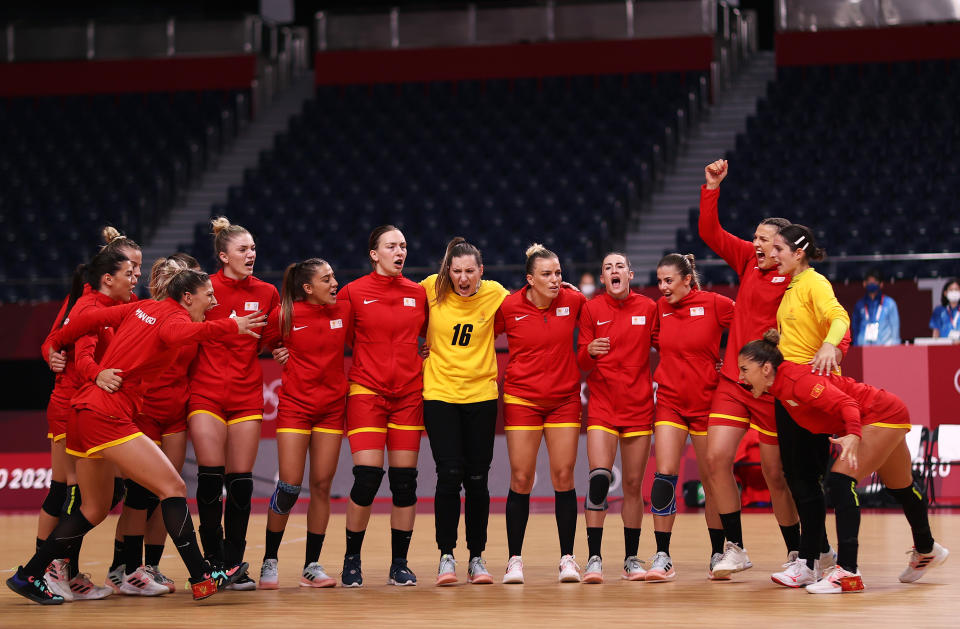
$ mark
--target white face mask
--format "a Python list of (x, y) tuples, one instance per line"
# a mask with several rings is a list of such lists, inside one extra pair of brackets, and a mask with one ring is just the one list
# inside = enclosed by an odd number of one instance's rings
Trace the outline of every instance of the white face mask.
[(946, 292), (945, 297), (946, 295), (947, 300), (950, 304), (955, 305), (960, 301), (960, 290), (952, 290)]
[(590, 283), (586, 283), (581, 286), (580, 289), (584, 296), (588, 297), (592, 296), (595, 292), (596, 288), (594, 284)]

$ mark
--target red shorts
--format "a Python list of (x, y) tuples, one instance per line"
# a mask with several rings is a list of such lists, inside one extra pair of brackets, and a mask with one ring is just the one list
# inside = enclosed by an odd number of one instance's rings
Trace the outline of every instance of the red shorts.
[(47, 410), (48, 428), (47, 438), (56, 441), (63, 440), (66, 436), (68, 423), (70, 419), (75, 413), (74, 409), (68, 405), (64, 405), (57, 401), (51, 399), (48, 404)]
[(261, 421), (263, 417), (263, 408), (232, 409), (228, 411), (219, 403), (197, 393), (191, 393), (188, 408), (187, 420), (200, 413), (205, 413), (213, 416), (226, 425), (230, 425), (247, 421)]
[(751, 392), (722, 375), (714, 395), (708, 425), (729, 426), (745, 429), (749, 427), (757, 431), (761, 444), (778, 445), (774, 405), (774, 398), (767, 393), (758, 398), (754, 398)]
[(388, 451), (399, 450), (419, 451), (420, 441), (424, 428), (422, 391), (418, 390), (405, 396), (397, 397), (387, 397), (375, 394), (356, 394), (348, 397), (346, 407), (346, 429), (352, 453), (364, 450), (382, 450), (385, 446)]
[(691, 416), (687, 416), (681, 415), (679, 411), (671, 407), (668, 407), (662, 404), (658, 404), (656, 408), (655, 420), (654, 422), (655, 426), (666, 425), (672, 426), (688, 432), (692, 435), (702, 436), (707, 434), (708, 418), (707, 414)]
[(587, 424), (587, 431), (598, 430), (624, 438), (640, 436), (648, 436), (653, 434), (653, 424), (652, 420), (644, 424), (625, 426), (615, 425), (603, 419), (593, 417), (589, 417)]
[(911, 422), (908, 409), (900, 398), (885, 391), (880, 391), (863, 419), (863, 425), (911, 430)]
[(155, 410), (148, 413), (141, 412), (136, 418), (135, 423), (147, 437), (154, 441), (159, 445), (164, 436), (175, 434), (186, 431), (187, 427), (186, 408), (182, 407), (174, 416), (164, 416), (159, 418), (155, 417)]
[(313, 432), (340, 435), (344, 434), (345, 416), (346, 411), (343, 400), (312, 413), (307, 413), (285, 404), (281, 398), (278, 408), (276, 423), (276, 433), (293, 433), (309, 435)]
[(580, 428), (581, 424), (582, 407), (579, 396), (565, 401), (549, 404), (533, 404), (505, 393), (504, 400), (504, 431), (521, 430), (541, 430), (545, 428), (565, 427)]
[(127, 418), (119, 418), (102, 415), (94, 411), (85, 409), (78, 409), (68, 424), (66, 450), (71, 455), (86, 458), (102, 458), (99, 452), (107, 448), (124, 443), (144, 434), (133, 421)]

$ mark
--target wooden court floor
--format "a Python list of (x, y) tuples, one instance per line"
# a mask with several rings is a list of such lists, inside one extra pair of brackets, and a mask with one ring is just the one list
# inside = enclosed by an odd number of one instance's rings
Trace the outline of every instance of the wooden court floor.
[[(434, 542), (432, 516), (419, 515), (410, 553), (411, 566), (420, 579), (419, 587), (401, 588), (386, 585), (389, 556), (389, 521), (387, 515), (374, 515), (364, 543), (364, 588), (317, 590), (297, 587), (305, 537), (305, 516), (292, 516), (280, 554), (281, 589), (277, 591), (225, 592), (197, 604), (186, 591), (157, 598), (110, 597), (104, 600), (42, 608), (3, 589), (0, 593), (0, 627), (161, 627), (261, 628), (316, 626), (497, 628), (517, 626), (592, 629), (608, 626), (688, 627), (781, 627), (793, 626), (960, 627), (960, 556), (954, 557), (915, 584), (900, 584), (896, 577), (906, 563), (905, 552), (910, 546), (909, 530), (901, 514), (865, 512), (861, 529), (860, 564), (867, 590), (858, 594), (819, 596), (775, 586), (768, 577), (785, 560), (782, 539), (771, 514), (744, 515), (745, 544), (755, 566), (729, 582), (708, 582), (705, 577), (709, 545), (701, 514), (679, 514), (671, 548), (678, 576), (670, 583), (631, 583), (620, 580), (623, 524), (615, 514), (607, 518), (604, 543), (606, 581), (603, 585), (557, 584), (558, 549), (553, 515), (531, 515), (524, 551), (526, 585), (465, 585), (466, 551), (460, 548), (457, 586), (439, 588), (433, 585), (438, 556)], [(31, 554), (35, 538), (36, 516), (0, 516), (0, 574), (4, 579)], [(110, 559), (115, 516), (87, 536), (81, 559), (81, 568), (102, 584)], [(505, 566), (506, 540), (503, 515), (491, 515), (487, 565), (498, 581)], [(339, 574), (344, 547), (342, 515), (333, 515), (321, 560), (331, 575)], [(934, 536), (955, 553), (960, 553), (960, 513), (931, 515)], [(251, 520), (247, 557), (254, 577), (260, 574), (265, 516), (256, 514)], [(161, 568), (182, 587), (186, 572), (169, 542)], [(652, 527), (647, 515), (641, 540), (641, 557), (654, 551)], [(587, 557), (582, 515), (576, 549), (581, 565)], [(832, 516), (827, 524), (834, 540)]]

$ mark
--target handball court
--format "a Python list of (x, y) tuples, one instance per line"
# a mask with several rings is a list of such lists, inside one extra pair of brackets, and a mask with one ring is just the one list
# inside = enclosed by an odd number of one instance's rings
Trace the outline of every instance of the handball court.
[[(364, 588), (313, 589), (297, 587), (306, 533), (305, 516), (292, 516), (279, 555), (281, 581), (279, 591), (224, 592), (198, 603), (182, 588), (187, 573), (169, 541), (160, 568), (177, 582), (178, 593), (155, 598), (112, 596), (104, 600), (40, 607), (4, 589), (0, 595), (0, 627), (245, 627), (277, 626), (452, 627), (569, 627), (573, 629), (609, 626), (690, 627), (741, 626), (750, 628), (792, 626), (957, 627), (960, 607), (960, 558), (954, 557), (913, 584), (900, 584), (896, 577), (905, 565), (911, 536), (901, 513), (864, 511), (860, 539), (860, 568), (866, 588), (864, 593), (816, 596), (774, 585), (768, 575), (780, 569), (785, 553), (780, 533), (771, 513), (744, 513), (745, 543), (755, 568), (739, 574), (730, 582), (708, 582), (705, 576), (709, 547), (702, 513), (678, 513), (671, 549), (678, 577), (671, 583), (622, 582), (622, 524), (617, 514), (607, 518), (604, 541), (604, 585), (557, 584), (558, 543), (554, 516), (538, 510), (531, 514), (524, 547), (526, 585), (499, 585), (506, 561), (506, 534), (503, 514), (491, 514), (486, 559), (497, 584), (481, 586), (465, 584), (467, 559), (461, 524), (457, 586), (439, 587), (433, 585), (439, 555), (434, 542), (432, 514), (418, 514), (409, 561), (420, 581), (417, 587), (386, 586), (389, 557), (389, 515), (373, 514), (363, 548)], [(4, 579), (33, 552), (37, 515), (0, 515), (0, 575)], [(116, 516), (111, 516), (85, 538), (80, 567), (102, 584), (110, 560)], [(320, 561), (332, 576), (339, 575), (344, 548), (344, 515), (333, 513)], [(956, 554), (960, 551), (960, 514), (941, 509), (930, 514), (934, 537)], [(259, 577), (266, 515), (251, 516), (247, 553), (251, 576)], [(655, 549), (650, 515), (645, 515), (639, 556), (650, 557)], [(587, 558), (585, 532), (581, 515), (577, 535), (577, 558), (582, 567)], [(835, 540), (833, 517), (827, 516), (830, 539)]]

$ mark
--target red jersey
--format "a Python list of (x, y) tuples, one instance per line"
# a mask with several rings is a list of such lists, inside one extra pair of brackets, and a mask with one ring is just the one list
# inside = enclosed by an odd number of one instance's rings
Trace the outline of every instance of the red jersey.
[[(580, 369), (588, 372), (587, 381), (589, 392), (588, 414), (617, 426), (631, 426), (651, 421), (654, 411), (651, 373), (649, 359), (652, 332), (656, 324), (657, 310), (656, 303), (643, 295), (631, 293), (623, 300), (618, 300), (605, 293), (593, 298), (585, 304), (580, 315), (577, 359)], [(610, 338), (610, 353), (593, 359), (587, 350), (588, 344), (596, 338)]]
[(344, 346), (351, 335), (353, 322), (350, 302), (341, 298), (333, 305), (315, 305), (302, 301), (294, 302), (291, 332), (286, 338), (282, 338), (279, 306), (270, 314), (268, 326), (264, 327), (263, 342), (266, 347), (281, 342), (289, 350), (289, 357), (282, 371), (282, 384), (278, 393), (280, 406), (289, 406), (301, 413), (313, 414), (337, 403), (344, 404), (348, 386), (344, 366)]
[(175, 409), (181, 409), (185, 417), (190, 394), (188, 373), (199, 349), (199, 344), (188, 344), (180, 347), (174, 362), (151, 382), (143, 397), (143, 413), (148, 417), (155, 420), (162, 420), (179, 419), (166, 416)]
[(142, 405), (143, 394), (154, 379), (170, 367), (177, 356), (180, 346), (238, 333), (237, 323), (228, 319), (200, 323), (193, 322), (185, 308), (169, 297), (161, 302), (146, 300), (115, 307), (97, 310), (75, 317), (54, 335), (51, 341), (55, 348), (71, 343), (84, 334), (99, 327), (108, 326), (116, 330), (115, 336), (102, 360), (103, 364), (115, 369), (121, 369), (123, 381), (117, 393), (109, 393), (90, 381), (74, 397), (74, 407), (92, 410), (102, 415), (130, 419), (135, 418)]
[(418, 336), (424, 336), (428, 312), (426, 293), (423, 287), (402, 276), (387, 276), (373, 272), (352, 282), (338, 292), (338, 300), (350, 304), (353, 321), (352, 339), (353, 361), (348, 374), (349, 381), (360, 385), (378, 394), (390, 397), (404, 396), (422, 389), (422, 359), (418, 352)]
[(586, 299), (580, 292), (562, 287), (557, 296), (545, 310), (538, 309), (526, 296), (529, 286), (524, 286), (521, 290), (506, 297), (496, 313), (495, 336), (505, 331), (508, 339), (509, 356), (504, 383), (504, 393), (532, 402), (560, 402), (579, 395), (580, 377), (574, 346), (574, 332)]
[(843, 376), (821, 376), (810, 372), (810, 367), (785, 361), (778, 367), (774, 382), (769, 392), (782, 402), (785, 408), (797, 424), (813, 433), (837, 435), (851, 434), (861, 436), (861, 426), (894, 419), (901, 425), (909, 424), (909, 416), (898, 397), (888, 392)]
[(658, 383), (657, 402), (675, 409), (683, 416), (705, 415), (709, 412), (712, 396), (718, 382), (719, 345), (724, 329), (729, 327), (734, 316), (734, 302), (725, 296), (711, 292), (691, 289), (690, 293), (671, 306), (663, 296), (657, 301), (658, 313), (654, 341), (660, 352), (660, 360), (653, 379)]
[[(224, 409), (242, 409), (263, 408), (262, 369), (259, 362), (260, 344), (258, 339), (248, 335), (232, 335), (206, 341), (200, 347), (190, 373), (190, 386), (192, 391), (214, 401), (220, 402)], [(206, 312), (206, 320), (212, 321), (249, 315), (257, 311), (270, 314), (279, 302), (279, 296), (275, 286), (251, 276), (239, 281), (227, 278), (222, 269), (210, 277), (218, 305)]]

